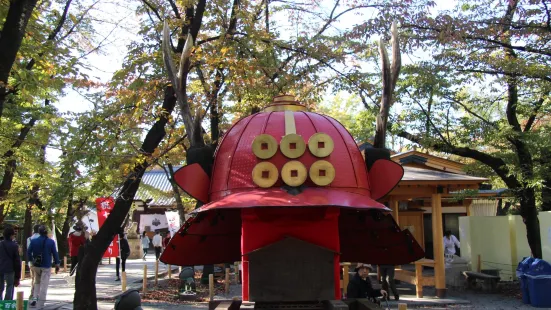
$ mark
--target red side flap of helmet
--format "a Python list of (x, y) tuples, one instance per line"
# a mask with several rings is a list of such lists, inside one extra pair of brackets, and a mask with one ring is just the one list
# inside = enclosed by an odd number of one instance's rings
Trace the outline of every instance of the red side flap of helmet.
[(188, 194), (192, 197), (204, 203), (208, 203), (208, 195), (210, 183), (210, 178), (199, 164), (195, 163), (196, 164), (187, 165), (181, 168), (175, 172), (174, 177), (175, 182)]
[(390, 160), (380, 159), (376, 160), (369, 171), (369, 178), (371, 193), (371, 199), (377, 200), (383, 197), (391, 191), (399, 182), (402, 178), (404, 174), (404, 170), (402, 166), (397, 163)]

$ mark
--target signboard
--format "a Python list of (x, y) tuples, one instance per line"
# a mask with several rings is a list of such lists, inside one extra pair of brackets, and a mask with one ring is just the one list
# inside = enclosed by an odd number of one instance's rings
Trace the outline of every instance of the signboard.
[[(0, 301), (0, 310), (6, 310), (17, 309), (15, 300), (10, 300), (6, 301)], [(26, 299), (24, 302), (23, 310), (27, 310), (28, 308), (28, 302)]]
[[(101, 227), (113, 209), (115, 203), (113, 197), (108, 197), (106, 198), (97, 198), (96, 201), (97, 214), (98, 220), (98, 225), (100, 229)], [(116, 235), (106, 251), (103, 256), (104, 258), (115, 257), (119, 257), (119, 248), (118, 235)]]
[(165, 212), (168, 225), (168, 229), (172, 237), (176, 234), (180, 227), (180, 220), (179, 213), (176, 211), (167, 211)]

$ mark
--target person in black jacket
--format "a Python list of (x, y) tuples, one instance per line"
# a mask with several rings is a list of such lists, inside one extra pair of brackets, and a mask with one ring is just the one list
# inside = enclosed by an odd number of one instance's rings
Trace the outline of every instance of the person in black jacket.
[(18, 245), (14, 242), (15, 232), (11, 226), (4, 229), (3, 235), (4, 240), (0, 242), (0, 299), (1, 301), (5, 286), (6, 293), (3, 300), (13, 300), (14, 287), (19, 286), (21, 271), (21, 260), (19, 254)]
[(358, 298), (369, 298), (374, 299), (380, 296), (387, 297), (388, 293), (384, 290), (376, 290), (372, 288), (371, 282), (369, 278), (369, 273), (372, 269), (371, 264), (366, 264), (360, 263), (356, 269), (356, 273), (349, 283), (347, 289), (347, 299)]
[(119, 267), (121, 264), (121, 259), (122, 261), (122, 272), (125, 272), (125, 266), (127, 258), (130, 256), (130, 248), (124, 232), (120, 232), (119, 234), (120, 254), (120, 259), (118, 256), (116, 259), (116, 280), (114, 281), (120, 281), (119, 271)]

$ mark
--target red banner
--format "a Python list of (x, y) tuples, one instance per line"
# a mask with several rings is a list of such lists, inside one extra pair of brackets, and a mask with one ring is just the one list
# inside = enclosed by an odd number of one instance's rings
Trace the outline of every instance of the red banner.
[[(115, 203), (113, 197), (109, 197), (105, 198), (96, 198), (96, 204), (98, 220), (98, 225), (100, 229), (107, 218), (110, 214), (113, 208)], [(103, 256), (104, 258), (115, 257), (119, 257), (119, 248), (118, 235), (116, 235), (114, 239), (111, 243), (106, 251)]]

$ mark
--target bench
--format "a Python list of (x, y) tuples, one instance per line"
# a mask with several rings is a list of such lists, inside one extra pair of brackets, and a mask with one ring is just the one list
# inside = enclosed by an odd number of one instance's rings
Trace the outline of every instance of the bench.
[(466, 279), (467, 288), (472, 289), (476, 288), (477, 284), (477, 280), (483, 281), (483, 290), (490, 292), (495, 292), (497, 287), (497, 283), (500, 281), (500, 277), (478, 272), (470, 271), (466, 271), (462, 273)]

